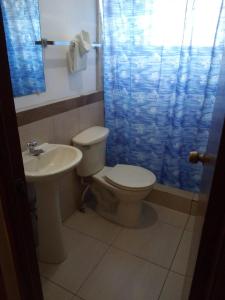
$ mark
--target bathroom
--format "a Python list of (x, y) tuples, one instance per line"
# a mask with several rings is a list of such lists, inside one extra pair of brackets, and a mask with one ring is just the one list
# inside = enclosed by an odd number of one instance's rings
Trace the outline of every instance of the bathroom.
[[(225, 5), (222, 0), (173, 0), (126, 1), (98, 0), (68, 1), (64, 3), (58, 0), (23, 0), (13, 8), (12, 0), (2, 0), (2, 7), (21, 150), (23, 154), (28, 196), (33, 224), (33, 232), (44, 300), (109, 300), (113, 299), (124, 300), (184, 300), (189, 298), (197, 255), (194, 234), (199, 242), (206, 209), (201, 204), (201, 182), (203, 167), (201, 163), (207, 164), (207, 157), (201, 154), (206, 152), (214, 106), (220, 75), (225, 37)], [(49, 151), (49, 145), (61, 145), (67, 155), (57, 154), (55, 164), (64, 163), (76, 152), (76, 163), (51, 185), (49, 180), (36, 180), (26, 167), (32, 159), (37, 161)], [(78, 34), (88, 48), (83, 66), (75, 66), (74, 58)], [(33, 43), (29, 53), (20, 49), (26, 39)], [(15, 55), (9, 42), (17, 43)], [(35, 151), (40, 149), (44, 151), (36, 156)], [(18, 37), (18, 32), (23, 34), (23, 38)], [(73, 61), (69, 63), (69, 54)]]

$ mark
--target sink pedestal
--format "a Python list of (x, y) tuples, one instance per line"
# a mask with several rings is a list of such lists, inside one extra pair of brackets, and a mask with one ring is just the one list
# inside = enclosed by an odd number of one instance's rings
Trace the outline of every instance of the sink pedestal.
[(23, 151), (23, 160), (26, 178), (27, 181), (34, 183), (36, 192), (37, 202), (39, 248), (39, 259), (44, 262), (51, 263), (60, 263), (64, 261), (67, 255), (67, 254), (64, 244), (62, 232), (62, 222), (60, 210), (60, 192), (59, 194), (60, 179), (64, 174), (73, 170), (78, 165), (82, 158), (82, 154), (80, 150), (74, 147), (66, 145), (44, 143), (38, 147), (43, 151), (40, 155), (36, 156), (32, 155), (27, 151)]
[(51, 263), (61, 263), (66, 259), (67, 255), (63, 239), (62, 230), (62, 223), (60, 210), (59, 191), (59, 180), (56, 179), (52, 180), (48, 180), (40, 182), (35, 182), (36, 193), (37, 201), (38, 225), (39, 247), (39, 259), (44, 262)]

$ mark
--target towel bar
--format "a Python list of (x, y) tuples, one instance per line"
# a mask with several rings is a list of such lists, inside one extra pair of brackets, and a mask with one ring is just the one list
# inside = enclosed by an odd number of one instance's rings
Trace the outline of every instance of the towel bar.
[[(42, 38), (41, 40), (37, 41), (35, 41), (35, 45), (40, 45), (45, 48), (49, 45), (54, 46), (69, 46), (71, 42), (69, 41), (49, 41), (48, 39)], [(92, 46), (94, 48), (101, 48), (102, 46), (101, 44), (97, 43), (93, 43)]]

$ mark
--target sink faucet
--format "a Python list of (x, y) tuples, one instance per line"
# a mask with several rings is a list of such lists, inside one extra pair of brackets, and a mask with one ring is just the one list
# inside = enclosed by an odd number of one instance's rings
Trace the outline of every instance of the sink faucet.
[(37, 141), (31, 141), (33, 142), (28, 142), (27, 144), (27, 148), (29, 153), (34, 156), (38, 156), (45, 151), (42, 150), (44, 149), (36, 149), (36, 148), (38, 145)]

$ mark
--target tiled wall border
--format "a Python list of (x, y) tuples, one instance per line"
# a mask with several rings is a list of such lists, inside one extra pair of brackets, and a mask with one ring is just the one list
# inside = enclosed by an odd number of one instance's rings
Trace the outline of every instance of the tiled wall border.
[(153, 203), (157, 204), (185, 213), (193, 215), (197, 215), (198, 199), (198, 195), (194, 193), (167, 186), (160, 184), (156, 184), (147, 199), (149, 201)]
[(102, 91), (98, 91), (87, 95), (84, 95), (77, 97), (46, 105), (39, 107), (33, 108), (25, 111), (19, 112), (17, 114), (17, 120), (18, 126), (22, 126), (36, 121), (62, 113), (68, 111), (103, 100), (104, 95)]

